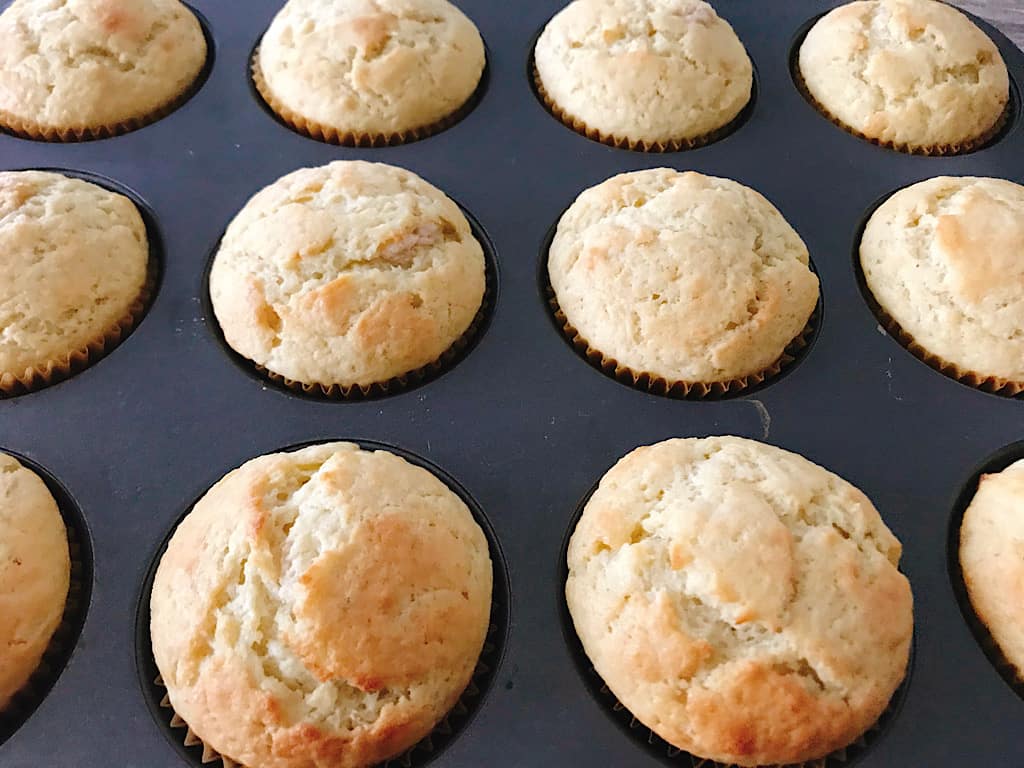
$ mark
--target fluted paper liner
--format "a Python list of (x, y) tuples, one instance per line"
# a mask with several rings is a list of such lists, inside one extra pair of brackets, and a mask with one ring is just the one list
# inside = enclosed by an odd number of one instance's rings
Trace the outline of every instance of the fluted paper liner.
[(942, 157), (967, 154), (983, 148), (999, 136), (1009, 121), (1012, 111), (1012, 95), (1002, 113), (994, 125), (982, 135), (953, 144), (926, 146), (886, 141), (869, 136), (847, 124), (835, 116), (812, 95), (802, 75), (798, 62), (795, 56), (791, 67), (794, 81), (798, 89), (807, 101), (832, 123), (847, 132), (872, 144), (906, 154), (923, 156)]
[(402, 131), (386, 134), (375, 134), (344, 130), (308, 119), (280, 102), (268, 86), (259, 62), (259, 47), (253, 53), (251, 61), (251, 77), (257, 92), (269, 109), (289, 127), (296, 132), (309, 138), (330, 144), (352, 147), (373, 148), (399, 145), (422, 140), (446, 130), (461, 121), (474, 109), (479, 100), (485, 74), (481, 73), (481, 78), (475, 90), (465, 102), (453, 112), (436, 122)]
[(750, 98), (735, 118), (724, 125), (710, 132), (691, 138), (675, 138), (670, 140), (653, 142), (608, 134), (590, 126), (584, 121), (566, 111), (554, 101), (545, 88), (535, 63), (531, 58), (531, 70), (533, 83), (538, 96), (545, 107), (552, 115), (570, 129), (591, 140), (616, 148), (652, 153), (662, 153), (677, 152), (699, 148), (715, 142), (735, 131), (742, 123), (753, 99), (753, 85)]
[(156, 285), (159, 268), (150, 254), (146, 279), (142, 289), (123, 316), (101, 336), (89, 341), (85, 346), (71, 350), (59, 358), (48, 360), (43, 363), (19, 373), (11, 371), (0, 371), (0, 399), (6, 396), (14, 396), (36, 391), (69, 378), (89, 367), (115, 349), (135, 328), (148, 310)]
[[(448, 712), (427, 736), (405, 751), (384, 761), (380, 766), (399, 766), (403, 768), (414, 768), (433, 756), (440, 748), (434, 743), (437, 737), (449, 738), (467, 724), (486, 685), (483, 679), (494, 670), (498, 661), (492, 657), (499, 651), (500, 636), (499, 607), (492, 602), (491, 619), (480, 655), (469, 682), (453, 708)], [(161, 676), (158, 674), (153, 683), (164, 691), (158, 706), (167, 711), (167, 720), (171, 729), (182, 731), (182, 743), (187, 747), (198, 747), (202, 749), (201, 763), (205, 765), (220, 760), (224, 768), (259, 768), (259, 766), (246, 766), (219, 752), (200, 738), (183, 718), (179, 716), (172, 706)]]
[(87, 577), (82, 556), (82, 543), (77, 529), (65, 519), (70, 561), (70, 573), (69, 588), (61, 621), (54, 633), (39, 665), (22, 689), (15, 693), (5, 709), (0, 709), (0, 742), (8, 735), (8, 730), (17, 726), (26, 719), (44, 699), (62, 670), (68, 653), (76, 638), (78, 626), (82, 623), (85, 608), (83, 594)]
[[(681, 768), (742, 768), (734, 764), (728, 764), (697, 756), (675, 747), (663, 739), (634, 716), (618, 699), (593, 668), (589, 666), (589, 671), (600, 683), (600, 694), (615, 717), (627, 725), (631, 735), (664, 752), (668, 758), (678, 761)], [(871, 727), (850, 744), (823, 757), (808, 761), (780, 766), (761, 766), (761, 768), (836, 768), (859, 756), (871, 746), (898, 710), (907, 684), (906, 676), (893, 694), (886, 708)]]
[(563, 334), (573, 346), (592, 366), (620, 382), (639, 390), (678, 399), (709, 399), (740, 395), (747, 391), (772, 379), (796, 362), (809, 345), (820, 317), (820, 308), (816, 307), (803, 330), (787, 346), (780, 357), (770, 367), (743, 377), (717, 382), (672, 381), (652, 373), (636, 371), (593, 347), (570, 322), (561, 308), (553, 289), (548, 285), (546, 289), (549, 307)]
[(877, 318), (886, 331), (917, 358), (939, 372), (972, 388), (1007, 397), (1018, 397), (1024, 390), (1024, 382), (1012, 381), (1003, 378), (966, 370), (932, 353), (916, 341), (877, 301), (867, 288), (864, 293)]

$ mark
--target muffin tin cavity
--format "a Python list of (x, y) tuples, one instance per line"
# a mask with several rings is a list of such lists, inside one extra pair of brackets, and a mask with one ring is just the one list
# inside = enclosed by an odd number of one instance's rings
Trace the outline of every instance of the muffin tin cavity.
[(77, 643), (85, 622), (91, 599), (94, 572), (91, 536), (84, 514), (71, 494), (51, 473), (36, 462), (16, 452), (4, 448), (0, 450), (15, 458), (25, 467), (39, 476), (55, 500), (66, 527), (71, 565), (69, 590), (62, 621), (55, 632), (38, 668), (22, 691), (15, 695), (8, 709), (0, 713), (0, 746), (9, 739), (30, 717), (54, 686), (67, 664)]
[[(502, 664), (510, 626), (510, 589), (507, 565), (495, 531), (480, 506), (457, 480), (429, 461), (409, 451), (374, 441), (348, 440), (366, 451), (384, 450), (432, 473), (465, 503), (487, 539), (492, 566), (493, 585), (490, 622), (483, 648), (471, 681), (454, 707), (429, 735), (412, 748), (388, 761), (385, 765), (406, 768), (417, 768), (431, 762), (466, 730), (484, 702)], [(153, 657), (150, 632), (150, 596), (157, 568), (169, 541), (180, 522), (186, 517), (201, 496), (190, 503), (164, 538), (148, 567), (139, 597), (135, 626), (135, 650), (138, 675), (147, 706), (161, 732), (184, 760), (198, 768), (212, 761), (223, 759), (225, 768), (239, 765), (221, 756), (200, 742), (184, 722), (171, 709)], [(326, 441), (319, 440), (289, 446), (266, 453), (290, 452)]]
[[(826, 113), (810, 93), (800, 73), (799, 58), (800, 49), (811, 29), (826, 14), (822, 13), (806, 21), (798, 30), (790, 46), (789, 59), (789, 72), (794, 87), (817, 115), (845, 133), (855, 136), (865, 142), (894, 152), (924, 157), (944, 157), (968, 155), (983, 151), (1000, 143), (1008, 136), (1018, 130), (1022, 116), (1021, 103), (1021, 93), (1012, 67), (1008, 67), (1009, 71), (1009, 99), (1003, 115), (990, 135), (983, 141), (962, 151), (937, 150), (933, 151), (918, 148), (896, 147), (882, 141), (864, 136), (851, 130)], [(964, 13), (987, 34), (990, 26), (972, 15)]]
[(263, 385), (299, 398), (328, 402), (355, 402), (379, 399), (405, 392), (427, 384), (443, 376), (471, 353), (488, 329), (499, 295), (499, 272), (496, 251), (492, 241), (478, 220), (463, 206), (456, 201), (470, 226), (473, 235), (482, 247), (485, 265), (485, 291), (481, 306), (466, 332), (435, 362), (384, 383), (350, 387), (311, 385), (295, 382), (272, 373), (236, 352), (227, 342), (214, 312), (210, 291), (210, 272), (220, 246), (220, 241), (212, 248), (203, 274), (201, 298), (206, 325), (225, 354), (248, 376)]
[[(617, 698), (594, 668), (590, 661), (576, 632), (565, 596), (565, 586), (569, 575), (567, 559), (570, 540), (588, 502), (599, 486), (599, 480), (590, 488), (579, 502), (571, 517), (559, 551), (557, 590), (556, 596), (564, 641), (578, 675), (591, 699), (603, 710), (620, 731), (650, 758), (662, 765), (674, 768), (731, 768), (735, 767), (698, 757), (671, 745), (638, 720)], [(818, 760), (791, 766), (776, 766), (773, 768), (841, 768), (857, 762), (883, 738), (887, 729), (899, 715), (911, 682), (914, 666), (916, 640), (912, 638), (907, 673), (879, 720), (863, 735), (845, 748)]]
[(947, 564), (951, 585), (961, 612), (974, 637), (984, 654), (1010, 688), (1024, 700), (1024, 683), (996, 643), (990, 632), (977, 615), (969, 598), (960, 561), (960, 532), (965, 512), (975, 496), (982, 475), (1000, 473), (1012, 464), (1024, 458), (1024, 441), (1005, 446), (991, 455), (974, 468), (959, 491), (953, 503), (948, 525)]
[[(672, 383), (645, 373), (636, 376), (633, 371), (606, 358), (598, 351), (593, 349), (568, 322), (561, 311), (550, 281), (548, 266), (549, 249), (554, 239), (563, 211), (549, 229), (543, 240), (538, 258), (537, 279), (539, 296), (554, 329), (562, 340), (583, 360), (596, 370), (622, 384), (638, 391), (673, 399), (717, 401), (735, 399), (756, 393), (780, 381), (793, 371), (810, 353), (818, 337), (824, 317), (825, 286), (819, 282), (819, 296), (817, 304), (803, 332), (790, 343), (773, 367), (779, 369), (773, 373), (772, 369), (747, 376), (745, 382), (740, 380), (709, 384), (692, 384)], [(809, 261), (810, 271), (821, 278), (812, 257)]]
[(109, 178), (92, 172), (54, 167), (42, 167), (22, 170), (36, 170), (59, 174), (84, 181), (125, 197), (136, 207), (145, 227), (149, 253), (146, 280), (138, 301), (132, 311), (133, 321), (129, 327), (122, 326), (119, 338), (113, 343), (107, 341), (101, 351), (90, 348), (87, 360), (80, 355), (71, 357), (67, 372), (54, 374), (49, 381), (41, 385), (27, 387), (23, 385), (7, 394), (0, 393), (0, 401), (33, 393), (75, 377), (84, 370), (97, 364), (123, 344), (142, 324), (157, 295), (161, 283), (165, 255), (162, 237), (155, 212), (143, 198), (133, 190)]

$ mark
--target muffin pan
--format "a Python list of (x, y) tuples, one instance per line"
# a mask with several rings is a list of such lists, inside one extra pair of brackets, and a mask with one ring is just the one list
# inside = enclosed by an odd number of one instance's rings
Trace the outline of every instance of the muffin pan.
[[(609, 466), (634, 447), (675, 436), (733, 434), (761, 439), (799, 453), (863, 488), (904, 545), (903, 568), (914, 588), (916, 628), (913, 673), (867, 748), (849, 750), (845, 764), (863, 766), (1024, 765), (1024, 701), (988, 658), (961, 609), (947, 552), (961, 508), (955, 501), (986, 457), (1019, 458), (999, 453), (1024, 433), (1024, 402), (969, 388), (929, 368), (883, 330), (861, 294), (852, 258), (861, 225), (881, 196), (935, 175), (992, 175), (1024, 183), (1024, 138), (1016, 86), (1013, 118), (994, 143), (956, 158), (910, 156), (872, 145), (829, 123), (797, 90), (790, 73), (791, 50), (809, 21), (839, 2), (719, 0), (713, 4), (744, 41), (757, 70), (757, 101), (743, 125), (709, 146), (678, 153), (640, 153), (601, 145), (563, 127), (537, 100), (530, 82), (531, 43), (562, 0), (527, 0), (514, 4), (462, 0), (458, 4), (477, 24), (488, 46), (487, 90), (471, 113), (446, 131), (409, 145), (361, 149), (328, 145), (300, 136), (267, 115), (248, 77), (251, 51), (282, 2), (250, 0), (243, 13), (229, 0), (195, 0), (212, 38), (217, 60), (202, 88), (178, 110), (152, 125), (123, 136), (80, 144), (43, 143), (0, 134), (0, 169), (55, 168), (100, 176), (136, 193), (163, 236), (162, 278), (149, 312), (130, 337), (105, 358), (63, 383), (0, 402), (0, 446), (43, 466), (67, 491), (67, 503), (81, 511), (92, 557), (82, 557), (86, 617), (70, 659), (47, 696), (22, 724), (0, 724), (0, 766), (14, 768), (54, 765), (175, 767), (198, 765), (199, 756), (172, 743), (152, 690), (144, 618), (147, 576), (169, 531), (193, 501), (226, 472), (254, 456), (294, 443), (337, 439), (376, 440), (424, 458), (449, 473), (478, 502), (504, 554), (509, 584), (507, 635), (500, 629), (492, 683), (448, 737), (407, 760), (441, 766), (691, 766), (696, 760), (650, 747), (646, 728), (628, 728), (581, 661), (563, 610), (564, 540), (582, 498)], [(382, 161), (414, 170), (466, 207), (492, 244), (497, 267), (491, 320), (460, 364), (414, 390), (362, 402), (331, 402), (303, 397), (248, 374), (226, 353), (205, 299), (205, 267), (225, 226), (254, 192), (291, 170), (344, 158)], [(722, 401), (685, 401), (638, 391), (603, 375), (577, 356), (553, 323), (536, 273), (549, 227), (580, 191), (620, 172), (664, 165), (737, 179), (771, 199), (806, 241), (823, 286), (816, 341), (799, 363), (750, 394)], [(979, 23), (998, 44), (1016, 83), (1024, 82), (1024, 54), (988, 24)]]

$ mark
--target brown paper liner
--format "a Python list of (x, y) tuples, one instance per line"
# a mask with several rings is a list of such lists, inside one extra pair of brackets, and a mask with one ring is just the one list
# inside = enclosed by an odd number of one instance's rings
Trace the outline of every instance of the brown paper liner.
[(84, 346), (68, 352), (64, 357), (47, 361), (19, 374), (8, 371), (0, 372), (0, 398), (20, 395), (36, 391), (69, 378), (94, 364), (112, 351), (133, 331), (148, 310), (157, 282), (158, 266), (150, 254), (146, 280), (139, 294), (122, 317), (99, 338), (94, 339)]
[(569, 321), (559, 305), (554, 291), (549, 284), (546, 288), (549, 307), (562, 332), (581, 356), (597, 369), (620, 382), (639, 390), (678, 399), (710, 399), (739, 395), (775, 377), (795, 362), (809, 345), (820, 317), (820, 308), (816, 307), (803, 330), (787, 346), (780, 357), (766, 369), (743, 377), (719, 382), (704, 382), (672, 381), (648, 372), (638, 372), (593, 347)]
[(889, 334), (917, 358), (939, 372), (970, 387), (990, 393), (1007, 397), (1018, 397), (1024, 390), (1024, 383), (964, 370), (930, 352), (916, 341), (912, 335), (905, 331), (899, 323), (881, 307), (865, 286), (865, 296), (876, 317)]
[[(713, 760), (696, 756), (670, 744), (636, 718), (617, 698), (593, 667), (589, 667), (589, 672), (600, 684), (600, 694), (615, 717), (625, 724), (631, 733), (652, 747), (663, 751), (668, 758), (679, 761), (680, 766), (691, 766), (695, 768), (742, 768), (734, 764), (721, 763)], [(821, 758), (803, 762), (776, 766), (764, 766), (760, 768), (837, 768), (852, 759), (859, 757), (877, 739), (900, 708), (909, 677), (909, 664), (907, 675), (894, 692), (886, 708), (872, 726), (851, 743)]]
[(262, 376), (295, 392), (335, 400), (360, 400), (396, 394), (438, 377), (456, 363), (477, 338), (491, 309), (493, 289), (490, 263), (487, 264), (487, 285), (481, 305), (466, 331), (442, 353), (440, 357), (424, 366), (388, 380), (365, 385), (358, 384), (350, 385), (315, 383), (296, 381), (274, 372), (261, 365), (245, 358)]
[(872, 144), (906, 154), (922, 156), (943, 157), (967, 154), (983, 148), (999, 136), (1009, 121), (1012, 111), (1012, 95), (1002, 113), (993, 126), (982, 135), (953, 144), (928, 146), (886, 141), (867, 135), (843, 122), (829, 112), (811, 93), (802, 75), (795, 56), (791, 68), (794, 81), (798, 89), (807, 101), (832, 123), (847, 132)]
[(61, 621), (54, 633), (40, 663), (23, 688), (14, 695), (5, 709), (0, 709), (0, 743), (30, 715), (46, 696), (64, 667), (69, 653), (77, 638), (77, 631), (82, 622), (86, 606), (83, 597), (86, 577), (82, 551), (82, 543), (76, 528), (65, 520), (70, 559), (70, 574), (69, 589)]
[(544, 86), (538, 70), (531, 56), (531, 69), (533, 85), (540, 100), (548, 112), (570, 129), (589, 139), (611, 147), (641, 152), (658, 153), (677, 152), (699, 148), (718, 141), (734, 131), (742, 124), (753, 99), (753, 91), (751, 98), (735, 118), (723, 126), (700, 136), (689, 138), (678, 138), (665, 141), (653, 142), (606, 134), (599, 130), (588, 125), (582, 120), (572, 115), (559, 106), (550, 96)]
[[(384, 761), (381, 765), (414, 768), (433, 756), (439, 749), (436, 742), (444, 743), (469, 721), (475, 706), (486, 686), (484, 678), (493, 671), (497, 663), (499, 625), (496, 616), (497, 606), (492, 605), (491, 620), (480, 656), (467, 686), (452, 709), (447, 713), (428, 735), (403, 752)], [(172, 707), (162, 678), (159, 673), (152, 683), (164, 692), (158, 706), (168, 711), (168, 721), (172, 730), (183, 730), (182, 742), (187, 748), (198, 747), (203, 751), (200, 758), (203, 765), (220, 760), (225, 768), (259, 768), (259, 766), (247, 766), (219, 752), (200, 738)]]
[(462, 120), (473, 110), (478, 102), (485, 75), (483, 73), (476, 89), (466, 101), (452, 113), (433, 123), (389, 134), (371, 134), (342, 130), (310, 120), (286, 106), (276, 98), (266, 82), (259, 61), (259, 46), (253, 52), (251, 63), (251, 77), (257, 92), (268, 108), (293, 131), (312, 139), (330, 144), (361, 148), (374, 148), (399, 145), (422, 140), (446, 130)]

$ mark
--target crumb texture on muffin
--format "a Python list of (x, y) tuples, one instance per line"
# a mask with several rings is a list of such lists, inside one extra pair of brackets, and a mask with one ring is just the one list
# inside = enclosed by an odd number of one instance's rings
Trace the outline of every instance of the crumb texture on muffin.
[(29, 380), (35, 372), (55, 367), (66, 368), (71, 357), (119, 330), (146, 286), (149, 252), (145, 226), (136, 206), (127, 198), (85, 181), (50, 172), (0, 172), (0, 305), (0, 382), (6, 390), (12, 381)]
[(1024, 187), (1002, 179), (966, 177), (938, 177), (907, 187), (888, 198), (869, 219), (860, 244), (860, 260), (866, 284), (883, 311), (928, 352), (966, 373), (1013, 382), (1024, 382)]
[(16, 122), (29, 131), (48, 137), (48, 133), (111, 127), (143, 119), (171, 103), (188, 90), (206, 62), (206, 42), (199, 22), (189, 9), (177, 0), (15, 0), (0, 16), (0, 122)]
[(56, 502), (40, 478), (9, 455), (0, 452), (0, 590), (0, 682), (0, 712), (8, 707), (13, 696), (22, 689), (38, 666), (62, 618), (70, 583), (70, 559), (66, 530)]
[(254, 459), (218, 482), (179, 525), (158, 567), (151, 598), (153, 651), (174, 709), (207, 745), (245, 765), (267, 768), (357, 768), (375, 764), (414, 745), (452, 708), (471, 678), (488, 627), (491, 596), (491, 566), (486, 538), (465, 504), (431, 473), (385, 451), (368, 452), (352, 444), (334, 443)]
[(745, 766), (798, 763), (826, 755), (851, 743), (878, 719), (906, 672), (912, 628), (912, 600), (909, 585), (897, 568), (902, 549), (867, 498), (851, 484), (795, 454), (739, 437), (672, 440), (635, 450), (617, 463), (604, 477), (585, 509), (569, 544), (566, 596), (578, 635), (597, 672), (634, 716), (670, 743), (697, 756)]
[(980, 480), (977, 492), (965, 512), (961, 527), (959, 555), (963, 578), (975, 613), (988, 630), (1006, 659), (1014, 668), (1019, 679), (1024, 680), (1024, 461), (1018, 461), (999, 473), (984, 475)]
[(803, 331), (818, 301), (818, 280), (809, 267), (809, 254), (801, 239), (769, 201), (756, 192), (733, 181), (665, 168), (621, 174), (583, 192), (561, 218), (549, 252), (548, 274), (559, 305), (568, 320), (592, 348), (639, 373), (648, 372), (670, 381), (725, 382), (762, 371), (779, 359), (788, 344)]
[(210, 289), (214, 310), (229, 345), (244, 356), (286, 379), (311, 384), (353, 386), (384, 382), (434, 362), (469, 329), (481, 305), (486, 285), (483, 250), (458, 206), (444, 194), (409, 171), (387, 165), (340, 160), (327, 166), (296, 171), (267, 187), (250, 200), (228, 228), (211, 268)]
[(936, 0), (861, 0), (836, 8), (818, 21), (808, 34), (799, 51), (799, 72), (810, 94), (832, 117), (864, 136), (901, 147), (918, 148), (956, 148), (982, 140), (1000, 123), (1009, 99), (1009, 78), (1007, 69), (994, 42), (957, 9)]
[(701, 137), (731, 122), (750, 101), (753, 80), (752, 65), (743, 46), (728, 23), (702, 0), (574, 0), (548, 23), (536, 45), (534, 57), (538, 75), (550, 101), (570, 117), (608, 137), (653, 144)]
[(471, 96), (479, 83), (485, 64), (484, 44), (473, 22), (447, 0), (290, 0), (273, 21), (262, 40), (257, 63), (269, 93), (272, 108), (275, 102), (308, 122), (343, 133), (387, 136), (430, 126), (457, 111)]

